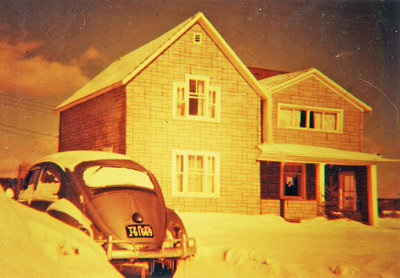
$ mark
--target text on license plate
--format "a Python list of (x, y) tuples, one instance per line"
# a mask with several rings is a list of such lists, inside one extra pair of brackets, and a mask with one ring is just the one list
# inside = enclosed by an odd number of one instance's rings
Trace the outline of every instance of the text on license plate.
[(154, 237), (154, 235), (152, 227), (149, 225), (127, 225), (126, 228), (127, 236), (128, 238), (147, 237)]

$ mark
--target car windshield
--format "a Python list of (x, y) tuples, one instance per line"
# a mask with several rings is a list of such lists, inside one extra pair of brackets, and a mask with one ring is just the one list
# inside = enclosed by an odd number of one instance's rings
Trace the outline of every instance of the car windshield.
[(83, 178), (86, 185), (90, 187), (97, 188), (113, 187), (118, 186), (127, 187), (132, 186), (145, 188), (150, 189), (154, 189), (154, 186), (150, 179), (147, 173), (139, 171), (134, 169), (126, 168), (115, 167), (105, 166), (92, 166), (85, 169), (83, 173)]

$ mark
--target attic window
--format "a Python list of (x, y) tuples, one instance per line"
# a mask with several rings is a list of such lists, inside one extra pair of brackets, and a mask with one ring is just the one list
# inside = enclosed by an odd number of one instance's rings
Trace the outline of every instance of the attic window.
[(193, 42), (197, 44), (201, 44), (202, 42), (202, 34), (200, 33), (194, 33)]

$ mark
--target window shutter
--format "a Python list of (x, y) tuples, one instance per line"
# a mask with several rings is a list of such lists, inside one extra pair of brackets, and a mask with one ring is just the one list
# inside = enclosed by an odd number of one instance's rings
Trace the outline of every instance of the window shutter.
[(186, 94), (185, 85), (184, 83), (174, 83), (173, 85), (173, 89), (174, 103), (173, 110), (174, 116), (181, 117), (185, 116), (186, 114), (186, 106), (187, 98)]
[(219, 112), (220, 106), (220, 91), (218, 87), (211, 87), (210, 85), (208, 93), (208, 107), (207, 116), (210, 118), (215, 119), (219, 119), (220, 111)]

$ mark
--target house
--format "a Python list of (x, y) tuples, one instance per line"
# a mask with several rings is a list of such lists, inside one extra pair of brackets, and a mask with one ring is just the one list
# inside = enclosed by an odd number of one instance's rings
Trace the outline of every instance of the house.
[(281, 215), (287, 219), (296, 220), (326, 214), (331, 217), (346, 217), (374, 224), (377, 217), (377, 162), (390, 161), (377, 155), (362, 153), (362, 139), (364, 114), (373, 111), (370, 107), (355, 97), (315, 68), (274, 76), (260, 80), (268, 98), (263, 103), (265, 140), (259, 147), (262, 152), (258, 159), (260, 160), (261, 190), (261, 212)]
[(258, 81), (202, 13), (198, 13), (163, 35), (119, 59), (56, 108), (60, 115), (59, 140), (59, 151), (76, 150), (101, 150), (127, 154), (153, 172), (161, 184), (167, 206), (182, 211), (220, 212), (253, 214), (270, 213), (281, 215), (290, 220), (312, 217), (324, 211), (328, 187), (342, 181), (342, 187), (333, 189), (338, 194), (336, 212), (350, 211), (361, 220), (374, 224), (376, 213), (376, 162), (384, 159), (374, 155), (361, 153), (363, 114), (372, 109), (315, 69), (285, 74), (275, 71), (265, 74), (258, 68), (259, 78), (269, 77)]

